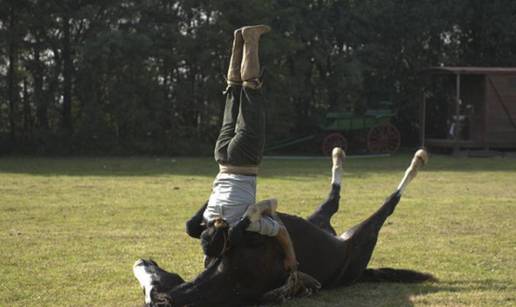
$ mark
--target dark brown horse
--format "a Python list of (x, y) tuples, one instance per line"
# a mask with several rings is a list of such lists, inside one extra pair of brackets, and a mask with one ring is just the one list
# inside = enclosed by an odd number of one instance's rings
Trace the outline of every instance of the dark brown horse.
[(399, 186), (376, 212), (364, 221), (338, 236), (330, 223), (331, 216), (338, 210), (340, 185), (333, 185), (328, 199), (306, 220), (295, 216), (279, 213), (281, 219), (287, 228), (293, 241), (299, 265), (300, 274), (289, 275), (283, 268), (283, 252), (275, 239), (246, 231), (243, 240), (235, 246), (228, 248), (227, 241), (220, 255), (210, 259), (205, 270), (190, 282), (185, 282), (178, 275), (164, 271), (154, 261), (138, 260), (134, 266), (134, 273), (144, 290), (146, 306), (239, 306), (267, 302), (279, 302), (292, 297), (305, 295), (322, 288), (343, 286), (362, 281), (419, 282), (432, 279), (431, 275), (408, 270), (385, 269), (366, 269), (377, 241), (379, 231), (385, 221), (393, 212), (409, 182), (416, 176), (418, 167), (427, 162), (427, 153), (421, 150), (416, 153)]

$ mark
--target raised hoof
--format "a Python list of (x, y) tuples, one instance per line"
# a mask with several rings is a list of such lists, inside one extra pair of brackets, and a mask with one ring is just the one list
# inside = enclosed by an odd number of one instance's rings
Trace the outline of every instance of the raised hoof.
[(423, 166), (424, 165), (427, 164), (429, 159), (427, 151), (423, 149), (419, 149), (414, 155), (414, 157), (421, 161)]
[(346, 155), (344, 150), (343, 149), (339, 147), (335, 147), (332, 151), (332, 162), (334, 166), (338, 166), (342, 165), (343, 161), (344, 160)]

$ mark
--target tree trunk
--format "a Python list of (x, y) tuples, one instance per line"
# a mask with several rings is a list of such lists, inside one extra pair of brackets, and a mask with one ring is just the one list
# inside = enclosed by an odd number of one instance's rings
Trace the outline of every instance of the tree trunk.
[(9, 111), (9, 115), (10, 135), (12, 143), (16, 143), (16, 108), (19, 94), (17, 86), (17, 75), (16, 70), (18, 54), (16, 53), (18, 52), (16, 44), (17, 34), (15, 22), (15, 11), (14, 5), (10, 7), (9, 26), (9, 41), (8, 56), (9, 60), (8, 75), (8, 89)]
[(43, 84), (43, 63), (41, 62), (39, 41), (37, 41), (34, 51), (34, 68), (32, 74), (34, 85), (34, 102), (36, 106), (36, 117), (37, 127), (44, 130), (48, 130), (49, 126), (48, 119), (48, 101), (44, 95)]
[(64, 35), (63, 46), (63, 98), (62, 121), (62, 128), (68, 133), (72, 133), (73, 129), (72, 122), (71, 109), (72, 91), (72, 87), (73, 69), (71, 44), (70, 33), (70, 18), (65, 16), (63, 23), (63, 31)]
[(32, 126), (33, 128), (32, 114), (30, 104), (30, 94), (29, 96), (28, 85), (29, 87), (26, 77), (23, 82), (23, 126), (24, 130), (23, 132), (25, 141), (26, 140), (30, 140), (32, 137)]

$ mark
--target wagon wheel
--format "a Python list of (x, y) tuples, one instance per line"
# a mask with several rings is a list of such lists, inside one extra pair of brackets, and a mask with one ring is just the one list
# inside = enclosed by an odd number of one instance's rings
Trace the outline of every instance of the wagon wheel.
[(332, 154), (331, 153), (334, 147), (340, 147), (344, 150), (346, 151), (348, 143), (347, 144), (347, 139), (341, 133), (336, 132), (332, 133), (331, 133), (324, 137), (322, 144), (322, 150), (323, 154), (328, 156)]
[(399, 130), (393, 125), (389, 123), (385, 123), (372, 127), (369, 131), (367, 137), (367, 147), (370, 153), (392, 153), (396, 152), (399, 148), (401, 139)]

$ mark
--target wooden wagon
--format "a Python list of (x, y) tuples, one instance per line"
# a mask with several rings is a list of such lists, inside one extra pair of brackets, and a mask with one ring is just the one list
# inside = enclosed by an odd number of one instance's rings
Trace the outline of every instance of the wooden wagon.
[(332, 113), (327, 113), (324, 120), (320, 123), (320, 128), (325, 134), (322, 140), (322, 153), (328, 155), (334, 147), (340, 147), (347, 150), (349, 143), (348, 139), (358, 136), (365, 136), (365, 144), (360, 145), (366, 147), (368, 152), (373, 154), (382, 153), (392, 153), (397, 151), (400, 145), (401, 139), (399, 130), (391, 123), (391, 119), (397, 114), (392, 110), (390, 102), (382, 102), (384, 108), (374, 109), (369, 109), (363, 114), (356, 114), (352, 112)]
[[(367, 152), (375, 154), (380, 153), (391, 153), (396, 152), (399, 148), (401, 140), (400, 131), (391, 123), (391, 119), (397, 114), (392, 109), (391, 103), (387, 101), (383, 101), (380, 108), (370, 109), (363, 113), (359, 114), (352, 112), (331, 112), (327, 113), (323, 116), (318, 124), (318, 131), (306, 136), (298, 136), (280, 141), (266, 146), (265, 151), (269, 152), (309, 142), (314, 142), (321, 146), (321, 150), (324, 155), (330, 155), (333, 148), (338, 147), (348, 150), (350, 146), (350, 139), (354, 140), (353, 145), (359, 145), (351, 150), (361, 150), (365, 148)], [(358, 142), (357, 139), (364, 140)]]

